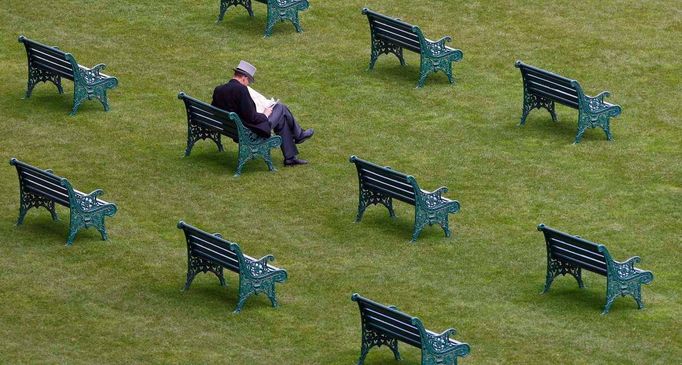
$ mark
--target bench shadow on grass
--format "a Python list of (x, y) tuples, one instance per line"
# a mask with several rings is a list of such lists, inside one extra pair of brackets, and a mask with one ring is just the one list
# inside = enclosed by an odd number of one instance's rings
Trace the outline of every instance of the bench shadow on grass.
[[(585, 315), (593, 311), (596, 316), (601, 314), (606, 302), (606, 282), (601, 283), (595, 282), (588, 286), (587, 283), (584, 289), (578, 288), (575, 280), (571, 277), (557, 277), (547, 293), (539, 294), (536, 304), (545, 306), (545, 310), (550, 311), (554, 311), (557, 307), (562, 308), (566, 307), (584, 310)], [(631, 296), (619, 297), (614, 302), (609, 313), (622, 311), (637, 310), (637, 305), (635, 301)], [(558, 286), (556, 281), (562, 279), (573, 281), (569, 283), (562, 283)], [(538, 292), (540, 293), (545, 285), (541, 285)]]
[[(217, 175), (229, 174), (231, 176), (235, 174), (238, 164), (238, 145), (226, 137), (222, 137), (222, 143), (224, 147), (224, 152), (218, 152), (215, 144), (210, 140), (197, 142), (194, 147), (190, 156), (180, 158), (182, 162), (197, 169), (212, 171)], [(259, 157), (246, 162), (241, 171), (242, 176), (254, 173), (270, 173), (267, 165), (263, 159)], [(280, 149), (273, 149), (271, 153), (273, 164), (277, 170), (281, 170), (282, 166), (276, 155)], [(197, 144), (201, 144), (204, 142), (207, 146), (197, 146)]]
[[(535, 137), (544, 137), (548, 139), (565, 139), (569, 145), (575, 141), (578, 126), (577, 115), (560, 115), (557, 122), (553, 122), (549, 113), (542, 109), (531, 111), (527, 118), (524, 126), (519, 125), (520, 117), (520, 111), (518, 114), (515, 127), (523, 131), (528, 130), (527, 135)], [(605, 134), (602, 129), (597, 127), (587, 129), (583, 135), (580, 144), (585, 142), (598, 141), (610, 142), (606, 138)]]
[[(385, 83), (400, 82), (401, 86), (415, 88), (419, 79), (420, 73), (419, 60), (413, 62), (407, 61), (405, 66), (401, 66), (398, 60), (394, 56), (392, 60), (384, 55), (386, 59), (379, 58), (374, 66), (373, 70), (368, 70), (369, 60), (369, 56), (364, 63), (367, 74), (376, 80), (380, 80)], [(457, 85), (457, 77), (453, 69), (453, 79), (454, 83), (450, 84), (446, 75), (441, 71), (433, 73), (429, 73), (422, 88), (426, 88), (432, 86), (451, 87)]]
[[(12, 222), (14, 226), (14, 238), (23, 244), (32, 243), (40, 241), (41, 247), (44, 242), (53, 242), (58, 244), (65, 245), (69, 234), (69, 211), (64, 212), (57, 206), (58, 221), (53, 221), (48, 211), (43, 208), (34, 208), (30, 209), (26, 216), (22, 225), (16, 227), (16, 217)], [(80, 242), (102, 242), (100, 233), (93, 227), (80, 229), (76, 235), (73, 245), (77, 245)], [(39, 237), (39, 239), (35, 239), (31, 236)]]
[[(225, 310), (226, 313), (232, 314), (236, 307), (239, 299), (239, 276), (230, 271), (225, 269), (224, 274), (226, 285), (225, 287), (221, 287), (217, 278), (213, 273), (201, 273), (197, 274), (188, 290), (184, 290), (184, 274), (182, 282), (178, 282), (173, 288), (177, 287), (177, 291), (182, 298), (186, 305), (194, 307), (198, 310), (202, 311), (211, 308), (217, 310)], [(271, 308), (271, 302), (265, 294), (262, 293), (249, 296), (240, 312), (251, 309), (266, 309)], [(164, 296), (169, 295), (168, 290), (159, 290), (160, 294)]]
[[(51, 115), (60, 118), (65, 117), (69, 117), (73, 107), (73, 90), (64, 86), (64, 94), (59, 94), (53, 85), (44, 85), (40, 84), (34, 89), (30, 98), (26, 99), (24, 94), (21, 99), (22, 103), (19, 104), (21, 108)], [(75, 116), (80, 116), (84, 113), (105, 113), (104, 109), (102, 105), (97, 99), (83, 101), (79, 106)], [(111, 109), (111, 100), (109, 100), (109, 105)]]
[[(361, 221), (355, 224), (355, 217), (357, 212), (357, 208), (347, 214), (347, 218), (348, 224), (352, 224), (354, 230), (360, 230), (359, 234), (371, 236), (384, 242), (399, 243), (403, 242), (410, 243), (414, 228), (414, 212), (408, 212), (396, 211), (396, 217), (390, 217), (387, 210), (381, 206), (369, 206), (365, 212)], [(425, 226), (414, 244), (418, 244), (430, 240), (441, 239), (448, 240), (453, 237), (446, 237), (442, 229), (439, 225), (435, 224), (431, 226)], [(453, 231), (452, 224), (452, 220), (450, 230)]]
[[(250, 17), (244, 8), (238, 7), (236, 12), (234, 7), (230, 7), (225, 14), (224, 19), (216, 24), (219, 28), (227, 32), (226, 36), (248, 37), (253, 36), (264, 37), (264, 34), (267, 22), (267, 9), (261, 9), (260, 13), (258, 9), (254, 9), (254, 17)], [(297, 34), (294, 26), (288, 20), (283, 22), (278, 22), (273, 26), (270, 38), (275, 38), (279, 35), (286, 35)], [(304, 32), (306, 31), (303, 21), (299, 20)], [(216, 8), (214, 23), (218, 15), (218, 11)]]

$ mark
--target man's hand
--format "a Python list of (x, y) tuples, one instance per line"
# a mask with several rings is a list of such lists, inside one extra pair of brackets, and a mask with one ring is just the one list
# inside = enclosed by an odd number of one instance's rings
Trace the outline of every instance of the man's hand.
[(270, 114), (271, 115), (273, 108), (274, 107), (269, 107), (265, 109), (263, 113), (265, 116), (269, 118)]

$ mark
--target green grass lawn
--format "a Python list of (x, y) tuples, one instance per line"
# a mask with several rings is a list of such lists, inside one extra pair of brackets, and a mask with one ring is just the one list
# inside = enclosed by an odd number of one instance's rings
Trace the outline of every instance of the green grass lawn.
[[(127, 363), (354, 364), (360, 351), (360, 323), (357, 305), (349, 299), (354, 292), (420, 317), (430, 330), (458, 329), (455, 339), (471, 344), (471, 353), (461, 364), (600, 363), (673, 364), (682, 361), (681, 233), (682, 205), (682, 62), (682, 5), (673, 1), (487, 1), (311, 1), (311, 8), (299, 15), (304, 32), (298, 35), (289, 23), (278, 23), (271, 38), (263, 39), (266, 6), (254, 2), (254, 19), (242, 8), (230, 8), (223, 22), (215, 25), (219, 1), (5, 1), (0, 10), (0, 157), (7, 162), (12, 156), (68, 178), (79, 191), (105, 190), (103, 199), (118, 204), (118, 214), (106, 221), (110, 239), (103, 243), (95, 229), (80, 231), (72, 247), (65, 247), (69, 210), (59, 207), (60, 222), (53, 222), (45, 209), (30, 210), (22, 227), (15, 227), (18, 210), (18, 183), (15, 169), (7, 164), (0, 173), (0, 363)], [(220, 154), (211, 141), (198, 142), (189, 158), (183, 158), (187, 131), (184, 105), (175, 97), (179, 91), (209, 102), (214, 87), (226, 81), (241, 58), (257, 66), (255, 89), (286, 102), (305, 128), (315, 127), (315, 136), (299, 148), (311, 165), (283, 169), (280, 151), (272, 151), (278, 172), (270, 174), (262, 161), (248, 162), (241, 177), (234, 178), (237, 145), (223, 138), (226, 151)], [(580, 291), (572, 277), (558, 277), (549, 293), (541, 296), (546, 266), (545, 242), (535, 227), (540, 222), (606, 245), (617, 260), (641, 255), (639, 267), (654, 272), (654, 283), (643, 287), (644, 310), (638, 311), (632, 298), (618, 299), (607, 316), (600, 315), (605, 299), (606, 279), (585, 272), (586, 289)], [(197, 276), (189, 292), (182, 292), (186, 270), (186, 243), (176, 224), (180, 219), (236, 242), (251, 256), (275, 255), (274, 265), (288, 269), (289, 281), (277, 287), (281, 307), (272, 310), (265, 295), (250, 298), (241, 314), (231, 314), (237, 302), (237, 276), (226, 272), (227, 289), (211, 274)], [(410, 244), (414, 208), (396, 202), (397, 219), (391, 220), (383, 207), (369, 207), (362, 222), (354, 225), (358, 194), (355, 167), (347, 161), (351, 154), (414, 175), (425, 189), (449, 186), (448, 198), (460, 200), (462, 212), (450, 216), (451, 239), (435, 226), (424, 230), (416, 244)], [(578, 111), (557, 105), (558, 124), (543, 110), (532, 110), (525, 127), (518, 127), (523, 91), (516, 59), (579, 80), (589, 95), (611, 90), (610, 102), (623, 106), (623, 114), (612, 120), (613, 142), (607, 142), (601, 129), (589, 130), (579, 145), (573, 145)], [(381, 56), (373, 72), (367, 72), (370, 40), (367, 21), (360, 11), (363, 6), (418, 24), (432, 40), (451, 34), (452, 46), (464, 50), (464, 60), (453, 65), (454, 86), (442, 73), (428, 77), (424, 89), (416, 89), (420, 57), (406, 51), (407, 66), (401, 67), (394, 56)], [(20, 34), (72, 53), (82, 65), (107, 64), (106, 73), (119, 78), (119, 87), (109, 92), (110, 113), (94, 100), (83, 104), (75, 117), (70, 117), (73, 83), (64, 80), (64, 96), (51, 84), (38, 84), (31, 98), (23, 101), (27, 77), (25, 48), (16, 40)], [(370, 351), (366, 364), (395, 364), (391, 352), (384, 347)], [(401, 344), (402, 364), (419, 364), (419, 350)]]

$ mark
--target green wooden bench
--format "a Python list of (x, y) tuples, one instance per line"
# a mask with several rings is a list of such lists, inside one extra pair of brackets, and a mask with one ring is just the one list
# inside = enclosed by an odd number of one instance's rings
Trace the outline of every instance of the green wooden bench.
[(382, 54), (395, 54), (402, 65), (405, 65), (403, 54), (403, 48), (420, 54), (420, 74), (417, 87), (422, 87), (428, 75), (433, 72), (442, 71), (447, 75), (449, 82), (453, 84), (452, 71), (452, 62), (458, 62), (464, 57), (461, 50), (448, 47), (444, 44), (451, 41), (451, 37), (447, 36), (435, 41), (427, 39), (419, 27), (365, 8), (361, 11), (368, 17), (371, 33), (371, 57), (368, 69), (372, 70), (378, 57)]
[(74, 82), (73, 106), (70, 115), (75, 115), (79, 106), (83, 101), (95, 98), (101, 102), (105, 111), (109, 110), (107, 95), (107, 90), (118, 86), (118, 80), (101, 72), (106, 66), (102, 63), (90, 68), (79, 65), (73, 55), (62, 51), (55, 47), (48, 46), (28, 39), (21, 35), (18, 42), (23, 43), (26, 49), (28, 61), (28, 80), (26, 98), (29, 98), (35, 85), (40, 82), (51, 82), (57, 87), (59, 94), (63, 93), (61, 79), (65, 78)]
[(553, 122), (557, 121), (555, 110), (555, 102), (579, 110), (578, 121), (578, 129), (574, 143), (579, 143), (586, 129), (598, 127), (603, 129), (608, 140), (613, 139), (610, 129), (610, 118), (621, 114), (621, 106), (605, 102), (604, 98), (610, 95), (608, 91), (604, 91), (595, 97), (591, 97), (585, 94), (579, 82), (518, 61), (514, 65), (520, 69), (523, 78), (524, 96), (523, 108), (520, 125), (525, 125), (527, 115), (534, 109), (544, 108), (550, 112)]
[(223, 273), (224, 268), (239, 274), (239, 299), (234, 313), (240, 312), (248, 297), (262, 293), (266, 294), (270, 300), (273, 307), (278, 305), (275, 292), (275, 283), (284, 281), (288, 278), (287, 271), (273, 266), (267, 263), (274, 260), (274, 256), (270, 255), (265, 256), (260, 259), (255, 259), (244, 254), (238, 244), (226, 240), (218, 233), (211, 234), (179, 220), (178, 228), (183, 230), (187, 241), (188, 265), (187, 278), (184, 290), (188, 290), (196, 274), (210, 272), (217, 276), (221, 286), (225, 286), (225, 281)]
[(391, 200), (396, 199), (415, 206), (415, 220), (413, 233), (411, 242), (415, 242), (423, 228), (427, 225), (439, 224), (448, 238), (451, 234), (448, 223), (448, 214), (455, 213), (461, 209), (458, 201), (445, 198), (441, 195), (448, 191), (447, 187), (442, 187), (432, 192), (425, 191), (420, 188), (414, 177), (395, 171), (388, 167), (383, 167), (361, 159), (352, 155), (349, 160), (356, 165), (359, 182), (359, 201), (356, 222), (360, 221), (367, 206), (381, 204), (388, 208), (390, 217), (395, 217)]
[[(266, 38), (272, 34), (272, 30), (274, 26), (278, 21), (282, 22), (287, 20), (292, 22), (297, 32), (303, 32), (299, 22), (298, 12), (309, 8), (309, 4), (308, 0), (253, 0), (267, 5), (267, 22), (264, 34)], [(254, 17), (251, 4), (251, 0), (220, 0), (220, 11), (217, 22), (222, 21), (227, 10), (231, 6), (235, 7), (239, 5), (245, 7), (251, 17)]]
[(188, 128), (187, 145), (184, 156), (188, 157), (196, 141), (210, 139), (214, 141), (221, 152), (224, 150), (221, 141), (221, 135), (225, 135), (239, 144), (238, 151), (238, 165), (234, 177), (240, 176), (242, 169), (246, 162), (259, 157), (263, 158), (270, 171), (277, 171), (272, 162), (270, 150), (281, 146), (281, 137), (276, 135), (269, 138), (262, 138), (243, 125), (242, 121), (236, 113), (225, 111), (180, 92), (177, 97), (183, 101), (186, 107)]
[(591, 242), (582, 238), (565, 233), (540, 224), (537, 229), (543, 233), (545, 238), (547, 251), (547, 269), (546, 280), (543, 293), (547, 292), (556, 276), (570, 274), (576, 279), (580, 288), (584, 288), (581, 274), (583, 269), (594, 272), (607, 278), (606, 304), (602, 313), (607, 315), (614, 300), (619, 296), (631, 295), (636, 301), (640, 310), (644, 307), (641, 297), (641, 284), (647, 284), (653, 281), (654, 275), (649, 271), (641, 270), (633, 266), (641, 260), (637, 255), (623, 262), (619, 262), (614, 260), (605, 246)]
[(426, 329), (419, 318), (411, 316), (398, 310), (395, 306), (387, 306), (363, 297), (356, 293), (350, 298), (358, 303), (361, 319), (362, 330), (361, 353), (357, 365), (362, 365), (369, 351), (373, 347), (386, 346), (391, 349), (396, 360), (401, 359), (398, 347), (398, 341), (421, 349), (421, 365), (457, 365), (457, 357), (466, 357), (470, 352), (470, 347), (467, 343), (459, 342), (450, 337), (456, 334), (455, 329), (451, 328), (439, 334), (433, 332)]
[(30, 208), (44, 207), (50, 212), (53, 220), (58, 220), (55, 208), (55, 203), (70, 208), (70, 221), (69, 234), (67, 240), (67, 246), (71, 246), (78, 231), (82, 228), (94, 227), (100, 232), (102, 240), (108, 240), (104, 220), (105, 216), (113, 216), (117, 210), (116, 205), (99, 199), (103, 191), (98, 189), (88, 194), (75, 190), (67, 179), (57, 176), (50, 170), (43, 170), (13, 158), (9, 164), (16, 167), (19, 179), (20, 197), (20, 209), (17, 225), (22, 225), (26, 214)]

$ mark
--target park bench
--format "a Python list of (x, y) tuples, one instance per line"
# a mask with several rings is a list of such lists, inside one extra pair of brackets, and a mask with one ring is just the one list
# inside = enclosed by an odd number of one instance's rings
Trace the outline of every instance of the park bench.
[(103, 191), (98, 189), (88, 194), (75, 190), (67, 179), (57, 176), (50, 170), (43, 170), (13, 158), (9, 164), (16, 167), (19, 179), (20, 197), (20, 209), (17, 225), (21, 225), (29, 208), (45, 207), (51, 214), (53, 220), (58, 220), (55, 208), (55, 203), (70, 208), (70, 225), (67, 246), (71, 246), (78, 231), (82, 228), (95, 227), (100, 233), (103, 240), (108, 240), (104, 220), (105, 216), (113, 216), (117, 210), (116, 205), (99, 199)]
[(187, 279), (184, 290), (188, 290), (196, 274), (210, 272), (214, 273), (218, 278), (221, 286), (226, 286), (223, 274), (223, 268), (239, 274), (239, 300), (234, 312), (239, 313), (249, 296), (265, 292), (274, 308), (278, 305), (275, 293), (275, 282), (284, 282), (287, 278), (287, 271), (268, 264), (268, 262), (274, 260), (274, 256), (270, 255), (265, 256), (260, 259), (255, 259), (244, 254), (238, 244), (226, 240), (218, 233), (211, 234), (190, 225), (180, 220), (177, 226), (184, 231), (187, 243), (188, 263)]
[[(308, 9), (309, 5), (308, 0), (253, 0), (267, 5), (267, 22), (264, 34), (266, 38), (271, 35), (273, 27), (278, 21), (282, 22), (288, 20), (292, 22), (297, 32), (303, 32), (299, 23), (298, 12)], [(254, 17), (251, 4), (252, 0), (220, 0), (220, 11), (217, 22), (222, 21), (229, 6), (242, 5), (248, 12), (249, 16)]]
[(544, 108), (550, 112), (553, 122), (557, 121), (555, 110), (555, 102), (578, 110), (578, 129), (574, 143), (579, 143), (586, 129), (598, 127), (603, 129), (608, 140), (613, 140), (609, 122), (611, 117), (615, 117), (621, 114), (621, 106), (604, 102), (604, 98), (610, 95), (608, 91), (604, 91), (595, 97), (591, 97), (585, 94), (579, 82), (517, 61), (514, 65), (521, 70), (523, 82), (524, 96), (523, 108), (520, 125), (525, 125), (527, 115), (534, 109)]
[(435, 41), (430, 40), (426, 38), (419, 27), (365, 8), (361, 11), (368, 17), (371, 34), (371, 57), (368, 69), (372, 70), (378, 57), (382, 54), (393, 53), (404, 67), (403, 48), (420, 54), (420, 74), (417, 87), (422, 87), (429, 73), (442, 71), (447, 75), (449, 82), (453, 84), (452, 71), (452, 62), (460, 61), (464, 55), (461, 50), (448, 47), (444, 44), (451, 41), (451, 37), (447, 36)]
[(257, 157), (263, 157), (270, 171), (276, 171), (271, 158), (270, 149), (279, 147), (281, 143), (281, 136), (273, 136), (265, 138), (259, 136), (246, 127), (236, 113), (225, 111), (191, 97), (180, 91), (177, 97), (183, 101), (186, 107), (188, 128), (187, 145), (184, 156), (188, 157), (196, 141), (210, 139), (214, 141), (221, 152), (224, 150), (221, 141), (221, 135), (227, 136), (238, 144), (238, 165), (234, 176), (239, 176), (245, 163)]
[(384, 345), (391, 349), (396, 360), (401, 360), (398, 348), (398, 341), (402, 342), (415, 347), (421, 349), (421, 365), (447, 364), (452, 365), (457, 364), (457, 357), (463, 357), (468, 355), (471, 347), (466, 343), (456, 341), (450, 337), (456, 334), (455, 329), (451, 328), (440, 334), (435, 333), (426, 329), (419, 318), (411, 316), (398, 310), (395, 306), (386, 306), (363, 297), (356, 293), (350, 298), (358, 304), (361, 318), (362, 332), (361, 354), (357, 365), (362, 365), (369, 350), (375, 346), (379, 347)]
[(359, 202), (356, 222), (360, 221), (367, 206), (371, 205), (382, 204), (387, 208), (391, 217), (395, 217), (391, 200), (396, 199), (415, 206), (415, 222), (411, 242), (415, 242), (425, 225), (440, 224), (447, 238), (451, 235), (448, 224), (448, 214), (460, 211), (460, 202), (442, 197), (449, 190), (444, 186), (432, 192), (421, 190), (414, 177), (393, 170), (389, 167), (383, 167), (351, 155), (349, 160), (356, 165), (359, 182)]
[(114, 88), (119, 84), (117, 78), (106, 75), (101, 72), (107, 65), (99, 64), (91, 68), (79, 65), (73, 55), (62, 51), (55, 47), (45, 45), (26, 38), (22, 34), (19, 38), (19, 42), (23, 43), (26, 49), (28, 61), (28, 82), (26, 94), (26, 98), (30, 97), (33, 89), (38, 82), (51, 82), (57, 87), (59, 94), (63, 93), (61, 78), (72, 80), (74, 84), (73, 106), (70, 115), (75, 115), (80, 104), (86, 100), (98, 99), (102, 104), (105, 111), (109, 110), (107, 95), (107, 89)]
[(607, 278), (606, 304), (602, 313), (607, 315), (614, 300), (619, 296), (631, 295), (636, 301), (640, 310), (644, 307), (641, 298), (641, 284), (651, 283), (654, 277), (650, 271), (641, 270), (633, 266), (641, 260), (638, 256), (633, 257), (624, 262), (619, 262), (614, 260), (605, 246), (562, 232), (540, 224), (537, 229), (543, 232), (545, 238), (547, 251), (547, 268), (546, 281), (543, 292), (547, 292), (556, 276), (570, 274), (576, 279), (580, 288), (584, 288), (581, 274), (583, 269), (594, 272)]

